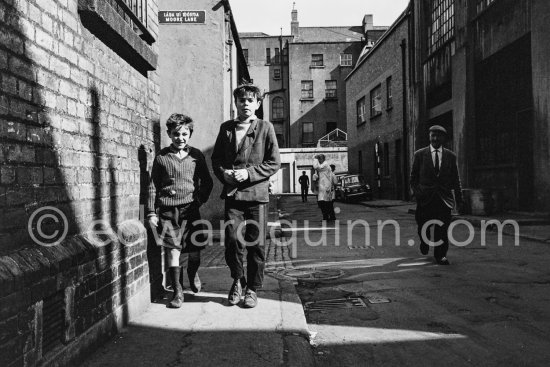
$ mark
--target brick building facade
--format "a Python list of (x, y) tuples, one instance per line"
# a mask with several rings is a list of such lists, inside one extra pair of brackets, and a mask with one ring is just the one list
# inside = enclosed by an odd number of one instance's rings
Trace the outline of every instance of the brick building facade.
[(349, 165), (350, 172), (363, 174), (373, 188), (375, 196), (393, 199), (402, 199), (406, 197), (408, 168), (407, 163), (409, 140), (404, 126), (406, 109), (406, 93), (402, 93), (407, 86), (408, 54), (406, 49), (408, 34), (408, 13), (405, 11), (371, 49), (360, 58), (355, 67), (346, 78), (346, 101)]
[[(298, 11), (294, 8), (291, 13), (291, 34), (279, 37), (270, 36), (260, 33), (249, 33), (241, 34), (243, 48), (247, 51), (250, 70), (250, 75), (254, 82), (267, 91), (269, 96), (263, 112), (272, 117), (273, 113), (272, 100), (282, 105), (282, 118), (272, 119), (278, 132), (282, 147), (296, 148), (316, 146), (319, 139), (337, 128), (344, 131), (347, 129), (346, 118), (346, 105), (345, 78), (357, 61), (364, 46), (370, 47), (383, 34), (387, 27), (374, 26), (371, 15), (364, 16), (362, 25), (354, 26), (328, 27), (299, 27)], [(272, 60), (283, 61), (282, 65)]]
[[(140, 218), (140, 205), (147, 182), (147, 168), (159, 143), (159, 86), (156, 72), (158, 27), (156, 1), (131, 2), (135, 5), (131, 10), (117, 1), (18, 0), (0, 0), (0, 238), (0, 365), (35, 365), (54, 360), (61, 364), (69, 364), (113, 332), (150, 303), (152, 284), (159, 281), (159, 271), (153, 264), (160, 264), (158, 251), (148, 247), (142, 231), (134, 225)], [(95, 220), (103, 220), (102, 233), (90, 233)]]

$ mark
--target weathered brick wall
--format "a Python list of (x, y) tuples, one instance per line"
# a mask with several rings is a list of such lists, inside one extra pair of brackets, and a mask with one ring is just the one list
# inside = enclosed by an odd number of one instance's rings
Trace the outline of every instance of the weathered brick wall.
[[(375, 186), (376, 181), (375, 144), (379, 142), (380, 152), (380, 163), (382, 171), (381, 184), (382, 196), (389, 198), (396, 198), (399, 193), (398, 186), (402, 177), (396, 171), (396, 140), (402, 138), (403, 113), (403, 101), (402, 58), (401, 43), (403, 39), (407, 40), (407, 18), (399, 23), (393, 26), (379, 43), (369, 53), (367, 57), (346, 81), (347, 105), (347, 128), (348, 136), (349, 168), (350, 172), (363, 174), (371, 185)], [(370, 93), (377, 85), (381, 85), (382, 109), (382, 114), (375, 117), (370, 117)], [(359, 125), (357, 123), (357, 102), (363, 97), (365, 98), (366, 114), (366, 122)], [(392, 107), (388, 109), (387, 100), (387, 77), (392, 79)], [(389, 144), (389, 173), (384, 172), (384, 143)], [(359, 152), (361, 152), (362, 160), (362, 171), (359, 173)]]
[[(102, 339), (149, 302), (149, 259), (159, 255), (147, 247), (147, 241), (136, 226), (121, 226), (121, 222), (139, 219), (141, 194), (147, 181), (146, 171), (158, 143), (159, 88), (155, 71), (144, 75), (132, 67), (81, 24), (77, 0), (0, 0), (0, 365), (33, 365), (51, 360), (68, 363)], [(104, 234), (100, 243), (88, 233), (90, 222), (105, 219), (105, 228), (122, 229), (120, 236)], [(157, 38), (156, 1), (148, 1), (148, 29)], [(52, 243), (67, 229), (67, 234), (62, 242), (53, 246), (40, 245), (31, 235), (41, 238), (39, 229), (54, 239), (41, 241)], [(61, 310), (61, 326), (51, 324)], [(37, 211), (46, 207), (59, 209), (62, 215), (53, 211)], [(61, 301), (55, 312), (50, 308), (58, 297)], [(58, 215), (59, 222), (48, 218), (45, 214)], [(27, 228), (32, 216), (34, 225)]]

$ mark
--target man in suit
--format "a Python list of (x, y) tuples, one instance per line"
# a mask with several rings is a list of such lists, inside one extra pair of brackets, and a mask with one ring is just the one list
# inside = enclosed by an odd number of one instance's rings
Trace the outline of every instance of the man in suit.
[[(435, 125), (429, 128), (429, 135), (430, 145), (415, 152), (410, 178), (410, 184), (417, 201), (416, 218), (420, 240), (420, 250), (423, 255), (429, 254), (429, 245), (424, 241), (422, 233), (433, 242), (436, 262), (441, 265), (450, 265), (447, 258), (448, 244), (448, 237), (447, 233), (451, 220), (451, 212), (456, 197), (457, 208), (462, 209), (462, 194), (456, 155), (451, 151), (442, 147), (447, 135), (446, 130), (441, 126)], [(423, 228), (427, 222), (438, 219), (443, 225), (433, 224), (427, 228)], [(453, 198), (453, 189), (455, 197)]]
[(307, 202), (308, 191), (309, 187), (309, 178), (306, 174), (306, 171), (302, 171), (302, 176), (299, 177), (299, 182), (301, 186), (301, 192), (302, 202)]
[[(246, 288), (243, 306), (250, 309), (257, 305), (256, 290), (262, 287), (265, 263), (264, 245), (267, 216), (267, 204), (269, 200), (269, 178), (277, 172), (280, 167), (279, 150), (273, 124), (257, 118), (255, 114), (261, 103), (261, 93), (258, 87), (251, 85), (244, 85), (236, 88), (233, 93), (238, 115), (236, 119), (227, 121), (222, 124), (212, 153), (212, 163), (214, 173), (224, 186), (221, 197), (225, 200), (225, 258), (230, 270), (233, 281), (227, 300), (233, 306), (240, 302), (244, 285)], [(245, 247), (247, 252), (247, 276), (244, 276), (243, 260)], [(245, 221), (244, 236), (242, 234), (242, 225)]]

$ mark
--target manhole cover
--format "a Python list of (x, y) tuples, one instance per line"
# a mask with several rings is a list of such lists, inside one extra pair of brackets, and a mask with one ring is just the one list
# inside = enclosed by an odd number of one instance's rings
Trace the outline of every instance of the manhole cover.
[(304, 305), (305, 310), (310, 312), (315, 311), (320, 311), (338, 309), (365, 308), (367, 307), (362, 299), (357, 297), (351, 297), (345, 298), (314, 301), (310, 302), (306, 302)]
[(281, 269), (275, 274), (286, 279), (291, 279), (306, 282), (316, 282), (336, 279), (344, 275), (343, 271), (339, 269), (299, 268), (292, 269)]

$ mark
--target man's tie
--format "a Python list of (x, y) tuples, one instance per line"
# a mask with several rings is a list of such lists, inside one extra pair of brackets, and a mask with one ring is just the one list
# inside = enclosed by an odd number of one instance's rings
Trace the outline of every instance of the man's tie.
[(438, 175), (439, 175), (440, 169), (439, 158), (438, 154), (438, 150), (435, 150), (435, 174)]

